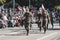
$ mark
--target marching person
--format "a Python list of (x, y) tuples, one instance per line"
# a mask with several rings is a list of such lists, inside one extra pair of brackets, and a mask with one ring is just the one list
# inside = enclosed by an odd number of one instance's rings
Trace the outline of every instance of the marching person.
[(3, 17), (3, 21), (4, 21), (6, 26), (8, 26), (8, 22), (6, 21), (8, 21), (7, 14), (3, 14), (2, 19)]
[(54, 22), (53, 19), (54, 17), (52, 16), (54, 16), (52, 12), (50, 15), (50, 19), (52, 27), (52, 30), (54, 26), (53, 23)]
[(44, 30), (44, 33), (46, 33), (48, 21), (49, 17), (48, 12), (47, 10), (44, 10), (43, 15), (43, 22), (42, 26)]
[(40, 31), (41, 31), (42, 23), (42, 14), (41, 10), (39, 10), (37, 16), (37, 23)]
[(27, 32), (27, 36), (29, 33), (29, 20), (30, 14), (29, 10), (26, 10), (26, 12), (23, 17), (24, 17), (24, 25)]

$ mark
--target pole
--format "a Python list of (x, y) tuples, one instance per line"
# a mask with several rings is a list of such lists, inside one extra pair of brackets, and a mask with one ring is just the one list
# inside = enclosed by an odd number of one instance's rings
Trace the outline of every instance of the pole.
[(30, 0), (29, 1), (29, 9), (30, 7)]
[(13, 0), (13, 9), (15, 9), (15, 0)]

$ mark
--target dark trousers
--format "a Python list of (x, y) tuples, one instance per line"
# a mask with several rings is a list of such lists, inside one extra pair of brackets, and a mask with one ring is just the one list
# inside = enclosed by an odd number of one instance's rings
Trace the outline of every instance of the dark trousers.
[(37, 22), (39, 30), (41, 31), (41, 26), (42, 28), (41, 24), (41, 21), (39, 22), (40, 21)]
[(60, 25), (60, 19), (59, 21), (59, 27)]
[(54, 27), (53, 22), (55, 21), (51, 20), (52, 29)]
[(42, 26), (44, 30), (44, 33), (46, 33), (47, 27), (47, 21), (45, 20), (43, 20)]

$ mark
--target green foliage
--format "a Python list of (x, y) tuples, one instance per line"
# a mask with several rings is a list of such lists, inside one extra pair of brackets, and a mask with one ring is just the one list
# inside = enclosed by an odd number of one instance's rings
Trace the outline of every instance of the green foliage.
[(3, 4), (7, 1), (5, 0), (0, 0), (0, 3)]
[[(44, 4), (45, 7), (54, 7), (60, 5), (60, 0), (30, 0), (30, 4), (37, 7), (41, 5), (42, 4)], [(15, 0), (15, 2), (22, 6), (25, 5), (29, 5), (29, 0)], [(4, 4), (6, 1), (7, 3), (11, 1), (13, 0), (6, 0), (8, 1), (4, 0), (0, 0), (0, 3)], [(12, 6), (12, 2), (10, 5)], [(9, 5), (9, 4), (8, 3), (8, 5)]]

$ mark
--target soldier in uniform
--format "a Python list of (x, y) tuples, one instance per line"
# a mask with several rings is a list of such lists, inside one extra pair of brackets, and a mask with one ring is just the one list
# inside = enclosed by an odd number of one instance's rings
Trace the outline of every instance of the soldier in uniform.
[(53, 22), (53, 16), (54, 16), (52, 12), (50, 15), (50, 19), (52, 27), (53, 30), (54, 25), (53, 24), (54, 20)]
[(43, 21), (42, 26), (44, 30), (44, 33), (46, 33), (48, 21), (49, 17), (48, 12), (49, 11), (45, 10), (43, 12)]
[(41, 31), (42, 23), (42, 14), (41, 9), (39, 12), (38, 10), (37, 19), (37, 23), (40, 31)]
[(27, 32), (27, 36), (29, 33), (29, 21), (30, 13), (28, 9), (24, 15), (24, 25)]

